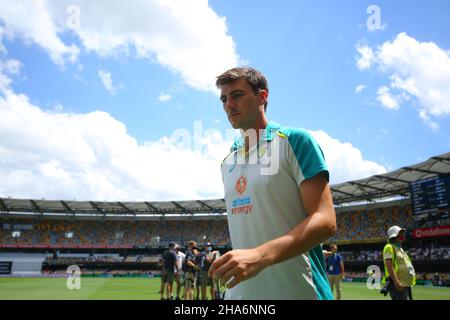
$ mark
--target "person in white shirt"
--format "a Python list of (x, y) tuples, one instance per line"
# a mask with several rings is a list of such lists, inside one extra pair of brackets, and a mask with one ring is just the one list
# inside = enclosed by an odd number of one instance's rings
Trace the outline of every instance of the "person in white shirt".
[(180, 294), (181, 290), (184, 285), (184, 276), (182, 268), (183, 262), (185, 258), (185, 254), (181, 251), (181, 247), (177, 244), (175, 247), (175, 251), (177, 255), (177, 259), (175, 275), (176, 287), (176, 300), (180, 300)]
[(322, 151), (316, 141), (306, 130), (283, 127), (267, 120), (265, 113), (268, 101), (268, 87), (265, 75), (252, 68), (234, 68), (219, 76), (216, 82), (224, 109), (233, 128), (241, 130), (242, 138), (236, 141), (221, 166), (230, 235), (233, 249), (220, 257), (211, 266), (209, 274), (226, 286), (226, 299), (333, 299), (326, 273), (321, 243), (334, 235), (336, 231), (336, 218), (329, 183), (329, 174)]

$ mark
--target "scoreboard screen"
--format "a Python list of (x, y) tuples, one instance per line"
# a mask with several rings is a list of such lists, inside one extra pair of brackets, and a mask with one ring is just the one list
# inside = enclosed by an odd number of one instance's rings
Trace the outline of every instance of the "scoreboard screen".
[(12, 261), (0, 261), (0, 274), (11, 274)]
[[(450, 208), (450, 174), (446, 174), (448, 175), (438, 176), (410, 183), (413, 211), (415, 215), (430, 214), (448, 215)], [(445, 218), (442, 215), (441, 218)]]

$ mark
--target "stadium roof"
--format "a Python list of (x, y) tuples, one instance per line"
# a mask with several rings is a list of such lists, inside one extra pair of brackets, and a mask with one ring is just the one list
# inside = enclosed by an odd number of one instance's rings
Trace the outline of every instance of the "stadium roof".
[[(0, 213), (30, 212), (44, 214), (44, 213), (106, 215), (155, 215), (178, 214), (184, 215), (205, 213), (212, 214), (221, 214), (226, 212), (225, 199), (182, 201), (147, 202), (109, 202), (87, 201), (41, 200), (35, 200), (0, 198)], [(333, 200), (336, 205), (361, 201), (369, 201), (398, 196), (408, 197), (410, 193), (410, 183), (439, 175), (450, 173), (450, 152), (442, 155), (433, 157), (424, 162), (403, 168), (381, 175), (375, 175), (365, 179), (351, 181), (331, 186)]]
[(433, 157), (424, 162), (415, 165), (404, 167), (394, 171), (381, 175), (376, 175), (360, 180), (346, 182), (331, 186), (334, 204), (339, 204), (360, 201), (372, 201), (376, 199), (385, 198), (395, 196), (410, 196), (410, 183), (440, 175), (450, 174), (450, 152), (442, 155)]

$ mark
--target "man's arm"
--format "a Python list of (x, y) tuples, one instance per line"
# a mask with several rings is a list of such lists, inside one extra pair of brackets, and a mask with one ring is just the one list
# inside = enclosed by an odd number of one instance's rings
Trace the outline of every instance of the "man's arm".
[(178, 265), (177, 260), (178, 262), (177, 258), (177, 254), (175, 253), (173, 254), (174, 262), (174, 272), (177, 273), (178, 273)]
[[(299, 196), (301, 196), (308, 217), (295, 226), (294, 228), (285, 235), (267, 242), (258, 247), (252, 249), (236, 250), (230, 251), (215, 261), (212, 265), (209, 271), (209, 275), (216, 279), (220, 279), (222, 284), (226, 284), (229, 289), (241, 282), (253, 277), (265, 268), (307, 252), (335, 234), (336, 230), (336, 218), (332, 200), (330, 188), (325, 174), (321, 173), (308, 180), (306, 180), (300, 185)], [(234, 278), (228, 285), (227, 282), (233, 278)]]
[(191, 260), (186, 260), (187, 265), (190, 267), (195, 268), (196, 266), (196, 264)]
[(341, 278), (344, 278), (345, 276), (345, 272), (343, 260), (340, 261), (341, 274)]

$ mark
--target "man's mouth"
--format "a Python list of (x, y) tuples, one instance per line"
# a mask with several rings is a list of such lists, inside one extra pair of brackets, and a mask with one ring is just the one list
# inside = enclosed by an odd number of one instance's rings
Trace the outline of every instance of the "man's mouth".
[(230, 114), (230, 119), (236, 116), (240, 115), (240, 113), (234, 113)]

